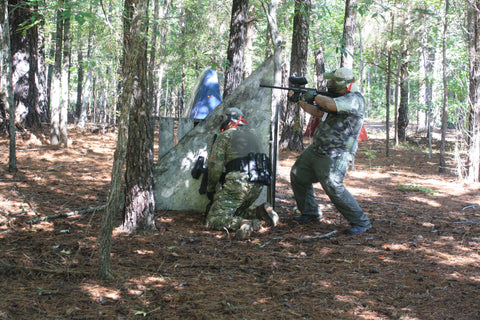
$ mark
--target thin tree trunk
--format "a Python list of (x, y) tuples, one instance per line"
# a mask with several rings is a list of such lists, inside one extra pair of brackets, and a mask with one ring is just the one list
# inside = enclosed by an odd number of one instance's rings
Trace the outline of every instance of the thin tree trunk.
[(3, 96), (0, 91), (0, 98), (4, 101), (0, 101), (8, 109), (9, 115), (9, 132), (10, 136), (9, 145), (9, 161), (8, 172), (17, 172), (16, 151), (16, 137), (15, 116), (14, 97), (12, 79), (13, 67), (10, 38), (10, 31), (8, 1), (4, 0), (1, 0), (0, 21), (0, 34), (3, 40), (0, 40), (1, 48), (1, 52), (0, 57), (2, 57), (4, 61), (0, 61), (0, 65), (4, 65), (5, 71), (0, 68), (2, 80), (0, 84), (5, 83), (0, 88), (0, 90), (5, 89), (5, 95)]
[(63, 3), (59, 2), (59, 9), (57, 10), (57, 14), (55, 44), (55, 58), (53, 76), (52, 81), (52, 85), (50, 95), (51, 123), (50, 141), (51, 145), (57, 145), (60, 140), (60, 115), (61, 79), (62, 57), (62, 51), (63, 27), (63, 23), (62, 12), (61, 7)]
[(400, 103), (398, 111), (398, 119), (397, 117), (398, 125), (398, 138), (400, 142), (406, 142), (406, 129), (408, 125), (409, 121), (408, 116), (408, 97), (409, 93), (408, 78), (408, 56), (407, 52), (403, 52), (400, 58), (403, 59), (400, 70)]
[(470, 81), (469, 85), (470, 97), (470, 108), (468, 152), (466, 181), (470, 183), (480, 182), (480, 15), (478, 11), (480, 10), (480, 0), (475, 0), (469, 10), (469, 20), (471, 24), (469, 47), (470, 69)]
[(447, 112), (448, 98), (447, 75), (446, 40), (448, 25), (449, 0), (445, 0), (445, 8), (444, 25), (442, 41), (442, 55), (443, 87), (443, 93), (442, 116), (441, 139), (440, 153), (439, 170), (440, 173), (446, 173), (446, 158), (445, 154), (446, 144), (446, 140), (447, 124), (448, 116)]
[(354, 40), (356, 22), (357, 4), (357, 0), (345, 0), (345, 14), (343, 34), (342, 48), (341, 61), (340, 66), (345, 67), (351, 69), (353, 68)]
[[(390, 130), (389, 126), (390, 120), (390, 107), (391, 85), (391, 61), (392, 51), (390, 46), (386, 49), (388, 50), (387, 59), (387, 67), (386, 74), (387, 78), (386, 82), (385, 101), (386, 117), (385, 121), (386, 135), (386, 142), (385, 140), (386, 148), (386, 157), (390, 157), (390, 146), (389, 142), (390, 138)], [(393, 22), (392, 20), (392, 24), (393, 26)]]
[(257, 22), (257, 18), (253, 14), (255, 6), (250, 4), (248, 14), (249, 17), (247, 23), (246, 37), (245, 42), (244, 62), (243, 73), (243, 79), (247, 78), (253, 71), (253, 57), (254, 51), (253, 47), (255, 38), (256, 40), (255, 27), (255, 23)]
[(83, 92), (84, 72), (84, 66), (83, 51), (82, 44), (80, 44), (80, 47), (78, 51), (78, 63), (77, 86), (77, 96), (75, 113), (76, 117), (76, 121), (80, 128), (84, 128), (84, 122), (81, 122), (80, 120), (82, 113), (82, 104), (83, 106), (82, 99)]
[(320, 45), (318, 49), (315, 53), (315, 66), (316, 86), (317, 90), (321, 91), (325, 91), (326, 87), (326, 82), (324, 78), (325, 68), (325, 62), (324, 58), (323, 49), (321, 45)]
[(155, 77), (156, 62), (155, 61), (156, 57), (157, 43), (158, 23), (159, 17), (159, 0), (154, 0), (154, 8), (153, 25), (151, 33), (152, 37), (150, 43), (151, 44), (150, 49), (150, 55), (148, 71), (148, 76), (147, 74), (148, 80), (148, 102), (152, 107), (153, 110), (155, 110)]
[[(63, 38), (64, 36), (63, 45), (63, 56), (61, 76), (61, 86), (62, 98), (60, 116), (60, 139), (62, 147), (66, 148), (68, 145), (68, 116), (69, 96), (70, 54), (70, 21), (69, 17), (64, 19)], [(68, 0), (66, 2), (67, 8), (69, 5)]]
[(249, 0), (233, 0), (232, 6), (229, 44), (227, 52), (227, 60), (229, 64), (226, 68), (223, 97), (224, 99), (234, 91), (240, 84), (242, 80), (243, 70), (245, 42), (247, 28), (248, 10), (248, 6)]
[(395, 146), (398, 146), (399, 142), (398, 135), (398, 117), (399, 103), (400, 83), (400, 79), (401, 59), (398, 59), (397, 65), (396, 68), (395, 85), (394, 100), (394, 128)]
[[(295, 7), (292, 38), (291, 58), (290, 61), (290, 76), (305, 76), (307, 69), (308, 41), (310, 20), (311, 0), (295, 0)], [(304, 122), (305, 114), (298, 104), (288, 102), (284, 110), (283, 115), (284, 120), (282, 134), (281, 132), (280, 149), (288, 148), (290, 150), (300, 151), (304, 149), (303, 140)]]

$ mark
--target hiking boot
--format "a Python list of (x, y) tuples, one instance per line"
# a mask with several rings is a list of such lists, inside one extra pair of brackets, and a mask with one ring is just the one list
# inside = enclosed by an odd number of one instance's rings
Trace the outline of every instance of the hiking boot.
[(258, 207), (257, 208), (257, 214), (258, 218), (267, 221), (268, 224), (275, 227), (279, 221), (279, 217), (277, 213), (273, 210), (272, 206), (267, 202), (264, 203), (264, 204)]
[(322, 215), (318, 216), (310, 215), (306, 215), (302, 214), (298, 216), (295, 216), (293, 219), (298, 222), (303, 223), (319, 222), (322, 218)]
[(358, 235), (363, 233), (371, 229), (371, 225), (366, 226), (362, 226), (354, 225), (349, 229), (348, 229), (347, 233), (351, 235)]
[(255, 231), (259, 230), (260, 226), (260, 221), (256, 219), (252, 220), (246, 220), (236, 232), (236, 233), (235, 237), (240, 240), (244, 240), (248, 238)]

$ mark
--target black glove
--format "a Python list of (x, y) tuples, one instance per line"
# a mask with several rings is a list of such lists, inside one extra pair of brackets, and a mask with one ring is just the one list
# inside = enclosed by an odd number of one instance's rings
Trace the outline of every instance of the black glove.
[(300, 99), (301, 101), (301, 93), (299, 92), (294, 92), (293, 95), (292, 95), (288, 97), (288, 101), (295, 103), (297, 103)]
[(213, 202), (213, 200), (215, 192), (208, 192), (206, 193), (208, 200), (209, 198), (210, 202)]
[(312, 90), (312, 91), (303, 92), (302, 95), (301, 99), (305, 101), (310, 104), (313, 104), (315, 100), (315, 98), (317, 94)]

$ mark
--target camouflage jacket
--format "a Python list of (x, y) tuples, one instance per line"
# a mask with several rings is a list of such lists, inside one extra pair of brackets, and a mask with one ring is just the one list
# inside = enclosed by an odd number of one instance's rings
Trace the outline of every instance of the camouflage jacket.
[(251, 152), (261, 152), (260, 144), (254, 133), (249, 130), (247, 126), (242, 125), (225, 131), (219, 134), (212, 148), (212, 151), (209, 157), (207, 165), (208, 169), (208, 179), (207, 192), (214, 192), (219, 181), (225, 169), (225, 165), (232, 160), (246, 156)]
[(349, 152), (353, 155), (355, 154), (358, 144), (357, 140), (363, 123), (365, 108), (365, 100), (361, 93), (357, 92), (353, 92), (334, 98), (337, 108), (337, 112), (328, 113), (326, 119), (320, 122), (315, 131), (313, 138), (313, 147), (320, 153), (334, 157), (345, 152)]

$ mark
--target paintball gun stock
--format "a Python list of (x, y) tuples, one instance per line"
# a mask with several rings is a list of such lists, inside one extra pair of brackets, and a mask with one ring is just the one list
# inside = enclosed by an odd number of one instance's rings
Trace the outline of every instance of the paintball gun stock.
[[(292, 87), (285, 87), (260, 84), (260, 87), (285, 90), (290, 90), (294, 92), (294, 95), (299, 95), (303, 93), (308, 93), (316, 95), (321, 95), (333, 98), (341, 96), (342, 94), (335, 93), (322, 91), (318, 91), (313, 88), (309, 88), (303, 87), (308, 83), (307, 78), (303, 77), (289, 76), (289, 83)], [(311, 101), (308, 102), (312, 103)]]

